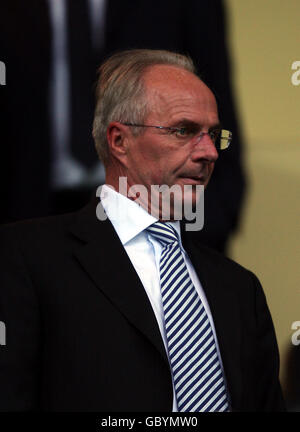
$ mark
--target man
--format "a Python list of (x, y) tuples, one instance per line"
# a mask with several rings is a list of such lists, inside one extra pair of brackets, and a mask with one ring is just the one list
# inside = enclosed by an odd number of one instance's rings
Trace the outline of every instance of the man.
[[(195, 244), (192, 232), (185, 232), (185, 225), (176, 220), (175, 211), (181, 206), (197, 207), (199, 187), (207, 185), (218, 157), (217, 142), (220, 127), (214, 95), (195, 74), (192, 62), (184, 56), (164, 51), (134, 50), (115, 54), (100, 67), (93, 133), (98, 153), (106, 167), (106, 183), (100, 192), (101, 202), (94, 201), (77, 213), (6, 226), (1, 232), (1, 275), (0, 320), (6, 325), (6, 345), (1, 347), (0, 368), (1, 387), (0, 410), (103, 411), (275, 411), (284, 409), (278, 377), (279, 360), (274, 328), (259, 281), (252, 273), (213, 251)], [(171, 200), (169, 218), (162, 211), (163, 199), (157, 201), (152, 213), (152, 201), (158, 197), (155, 185), (177, 186), (177, 192)], [(126, 189), (119, 189), (120, 179), (126, 179)], [(220, 133), (228, 146), (230, 134)], [(148, 193), (132, 193), (132, 187)]]
[[(0, 174), (4, 178), (0, 182), (3, 210), (0, 215), (0, 223), (78, 210), (89, 201), (94, 189), (100, 182), (104, 165), (97, 163), (97, 155), (92, 145), (91, 129), (94, 107), (94, 99), (92, 93), (96, 66), (111, 53), (131, 48), (147, 48), (186, 52), (191, 55), (202, 78), (213, 91), (217, 99), (220, 120), (233, 133), (234, 143), (229, 152), (222, 152), (205, 195), (205, 223), (203, 229), (194, 233), (203, 243), (225, 253), (232, 234), (238, 229), (245, 192), (245, 173), (243, 167), (243, 141), (240, 131), (231, 83), (230, 56), (227, 41), (226, 8), (222, 0), (172, 0), (132, 1), (114, 0), (31, 0), (31, 8), (22, 0), (11, 0), (2, 4), (0, 18), (1, 35), (0, 42), (1, 60), (5, 62), (9, 70), (7, 86), (0, 86), (1, 120), (1, 138), (11, 144), (2, 149), (0, 164)], [(23, 115), (18, 118), (18, 128), (15, 128), (15, 105)], [(22, 80), (18, 77), (22, 69)]]

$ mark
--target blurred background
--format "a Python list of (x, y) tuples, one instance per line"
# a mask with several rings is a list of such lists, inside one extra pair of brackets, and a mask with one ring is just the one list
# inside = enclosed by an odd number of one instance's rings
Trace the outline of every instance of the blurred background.
[(230, 20), (229, 37), (232, 58), (234, 66), (234, 79), (235, 93), (245, 137), (244, 159), (248, 178), (248, 189), (238, 234), (233, 237), (230, 246), (230, 255), (236, 260), (256, 273), (262, 282), (274, 322), (281, 355), (281, 379), (285, 392), (290, 397), (292, 406), (300, 411), (299, 397), (300, 393), (300, 345), (294, 346), (291, 341), (292, 334), (296, 332), (291, 327), (293, 322), (300, 321), (300, 124), (300, 85), (294, 86), (291, 80), (292, 72), (292, 62), (300, 60), (300, 2), (296, 0), (288, 0), (284, 2), (277, 0), (250, 1), (226, 0)]
[(0, 61), (6, 65), (6, 86), (1, 76), (0, 95), (1, 131), (0, 184), (1, 203), (0, 224), (76, 210), (83, 206), (95, 192), (95, 188), (104, 182), (105, 172), (95, 153), (91, 134), (94, 104), (94, 87), (97, 67), (106, 56), (120, 49), (135, 48), (168, 49), (190, 54), (202, 78), (213, 90), (217, 98), (221, 120), (225, 128), (233, 131), (233, 142), (229, 150), (221, 154), (205, 196), (205, 229), (196, 234), (200, 241), (228, 255), (257, 274), (264, 288), (275, 326), (281, 357), (281, 382), (290, 410), (300, 411), (300, 337), (295, 334), (300, 325), (300, 250), (299, 246), (300, 182), (300, 75), (292, 81), (292, 64), (300, 60), (300, 0), (189, 0), (155, 0), (149, 1), (97, 0), (11, 0), (0, 4)]

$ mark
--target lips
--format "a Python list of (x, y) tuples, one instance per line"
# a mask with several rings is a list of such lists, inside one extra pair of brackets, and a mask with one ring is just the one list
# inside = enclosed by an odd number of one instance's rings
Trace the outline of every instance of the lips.
[(184, 180), (185, 184), (204, 184), (205, 180), (205, 177), (203, 176), (198, 176), (200, 175), (194, 176), (188, 175), (180, 176), (180, 178)]

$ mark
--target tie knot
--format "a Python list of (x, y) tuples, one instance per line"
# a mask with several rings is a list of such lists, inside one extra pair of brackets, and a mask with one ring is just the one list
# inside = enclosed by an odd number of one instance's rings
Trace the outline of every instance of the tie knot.
[(148, 227), (147, 230), (154, 237), (164, 246), (168, 244), (171, 244), (175, 242), (178, 242), (178, 237), (176, 232), (173, 227), (169, 224), (158, 221)]

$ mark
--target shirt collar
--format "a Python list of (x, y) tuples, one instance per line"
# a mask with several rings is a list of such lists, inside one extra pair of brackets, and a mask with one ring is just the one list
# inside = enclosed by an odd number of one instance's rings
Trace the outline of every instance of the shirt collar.
[[(105, 184), (101, 187), (100, 200), (107, 215), (114, 227), (123, 245), (127, 243), (142, 232), (152, 224), (159, 220), (150, 214), (141, 206), (134, 201), (121, 194)], [(182, 248), (181, 239), (180, 225), (179, 221), (172, 221), (168, 224), (172, 225), (178, 234)]]

